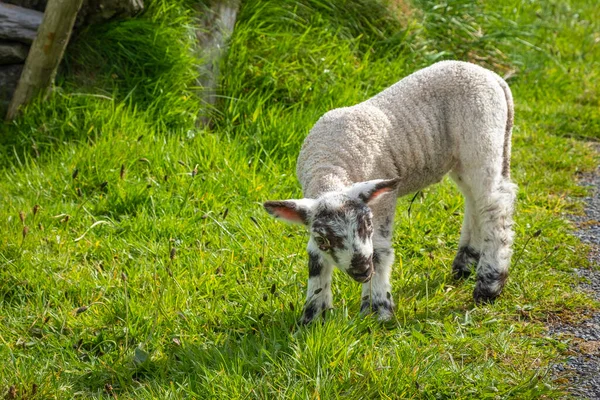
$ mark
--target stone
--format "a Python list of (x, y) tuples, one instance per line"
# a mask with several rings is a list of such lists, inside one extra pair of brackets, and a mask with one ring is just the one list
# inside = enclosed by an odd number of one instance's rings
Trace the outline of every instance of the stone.
[(0, 2), (0, 39), (6, 39), (30, 44), (34, 40), (38, 28), (42, 20), (43, 14), (41, 12), (13, 5)]
[[(92, 24), (98, 23), (117, 18), (126, 18), (135, 15), (144, 9), (144, 5), (143, 0), (84, 0), (83, 4), (79, 12), (75, 23), (75, 27), (80, 27)], [(34, 9), (40, 11), (44, 11), (47, 0), (1, 0), (7, 3), (14, 4), (23, 7)]]
[(28, 53), (29, 47), (21, 43), (17, 42), (13, 42), (0, 40), (0, 65), (12, 64), (19, 63), (23, 63), (26, 59)]
[(0, 120), (4, 119), (13, 94), (21, 74), (23, 68), (23, 64), (13, 64), (9, 65), (0, 65)]
[(42, 12), (44, 11), (47, 1), (48, 0), (2, 0), (2, 2), (11, 4), (19, 6), (24, 8), (36, 10)]
[(144, 9), (144, 5), (143, 0), (85, 0), (80, 10), (75, 26), (89, 25), (99, 23), (113, 19), (120, 18), (127, 18), (136, 15)]

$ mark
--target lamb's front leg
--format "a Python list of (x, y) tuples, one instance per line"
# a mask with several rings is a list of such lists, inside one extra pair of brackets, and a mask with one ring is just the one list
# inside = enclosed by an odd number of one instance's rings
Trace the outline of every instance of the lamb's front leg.
[(390, 320), (393, 316), (395, 306), (391, 292), (390, 275), (391, 277), (391, 269), (394, 259), (394, 253), (391, 247), (383, 247), (381, 248), (375, 248), (373, 254), (374, 273), (372, 279), (368, 282), (363, 284), (362, 293), (361, 314), (366, 314), (370, 312), (374, 312), (378, 314), (379, 320), (384, 321)]
[(332, 277), (333, 265), (321, 256), (317, 250), (311, 250), (309, 244), (308, 254), (309, 260), (308, 264), (309, 274), (306, 302), (304, 308), (302, 320), (302, 324), (306, 324), (310, 322), (316, 317), (333, 306), (332, 302), (331, 279)]

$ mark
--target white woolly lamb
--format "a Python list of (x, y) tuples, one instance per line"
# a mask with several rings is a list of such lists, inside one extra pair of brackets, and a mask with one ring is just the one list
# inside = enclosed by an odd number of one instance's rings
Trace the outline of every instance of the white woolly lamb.
[(297, 173), (304, 192), (305, 199), (265, 202), (264, 207), (272, 215), (283, 220), (305, 224), (311, 233), (308, 244), (309, 266), (308, 294), (302, 320), (305, 324), (332, 306), (331, 279), (334, 264), (363, 284), (361, 312), (377, 311), (380, 319), (389, 319), (393, 314), (394, 304), (391, 293), (390, 277), (394, 256), (391, 246), (391, 235), (397, 197), (419, 190), (440, 180), (448, 172), (465, 197), (465, 210), (458, 251), (453, 263), (453, 274), (457, 279), (470, 275), (472, 265), (476, 264), (477, 279), (474, 295), (476, 303), (492, 301), (500, 294), (508, 274), (513, 237), (512, 217), (516, 188), (509, 177), (513, 108), (512, 95), (505, 81), (493, 72), (468, 62), (443, 61), (416, 72), (360, 104), (327, 112), (315, 125), (307, 137), (298, 158)]

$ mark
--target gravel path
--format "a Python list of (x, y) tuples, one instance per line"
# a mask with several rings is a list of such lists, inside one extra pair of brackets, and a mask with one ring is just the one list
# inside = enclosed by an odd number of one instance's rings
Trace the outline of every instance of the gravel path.
[[(577, 324), (570, 324), (565, 322), (551, 325), (548, 329), (552, 335), (563, 339), (570, 338), (569, 348), (571, 355), (565, 364), (554, 365), (554, 374), (557, 379), (568, 379), (569, 391), (577, 398), (600, 399), (600, 313), (590, 314), (589, 319)], [(578, 288), (591, 294), (595, 299), (600, 301), (600, 238), (600, 177), (600, 169), (594, 174), (590, 174), (582, 177), (581, 184), (585, 186), (590, 186), (594, 188), (592, 195), (585, 199), (587, 204), (584, 216), (576, 216), (572, 218), (579, 228), (576, 234), (586, 243), (591, 244), (591, 251), (588, 258), (594, 263), (595, 269), (576, 269), (575, 272), (584, 279)]]

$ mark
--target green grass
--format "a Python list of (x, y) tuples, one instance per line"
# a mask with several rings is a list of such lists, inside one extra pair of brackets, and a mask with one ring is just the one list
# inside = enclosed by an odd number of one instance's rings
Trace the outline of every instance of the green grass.
[[(0, 328), (0, 396), (12, 386), (26, 398), (185, 398), (554, 398), (564, 393), (564, 382), (549, 375), (549, 365), (565, 359), (567, 344), (547, 336), (545, 322), (559, 318), (578, 322), (586, 309), (596, 307), (588, 297), (573, 290), (573, 267), (586, 266), (585, 249), (573, 235), (565, 214), (581, 212), (582, 206), (573, 199), (586, 193), (576, 185), (576, 174), (594, 169), (598, 159), (583, 139), (599, 139), (599, 11), (592, 0), (577, 0), (536, 3), (514, 0), (481, 3), (453, 0), (440, 4), (422, 0), (385, 7), (373, 0), (331, 3), (317, 0), (245, 1), (224, 65), (223, 93), (213, 115), (213, 130), (198, 130), (193, 121), (202, 106), (194, 95), (195, 59), (190, 56), (192, 15), (189, 1), (152, 0), (144, 14), (133, 20), (116, 22), (83, 31), (70, 46), (53, 96), (31, 104), (17, 121), (0, 128)], [(373, 318), (359, 318), (359, 287), (343, 274), (335, 273), (333, 310), (324, 322), (298, 327), (306, 282), (305, 234), (302, 228), (280, 224), (268, 217), (260, 205), (263, 200), (301, 196), (294, 174), (295, 157), (306, 133), (325, 110), (362, 101), (416, 69), (445, 58), (472, 60), (503, 73), (510, 72), (517, 113), (513, 145), (513, 177), (520, 187), (517, 208), (515, 254), (508, 284), (497, 304), (476, 308), (471, 300), (474, 280), (457, 285), (450, 278), (450, 266), (459, 237), (462, 201), (455, 187), (447, 180), (422, 192), (409, 209), (409, 197), (399, 201), (395, 235), (396, 266), (393, 274), (396, 320), (383, 326)]]

